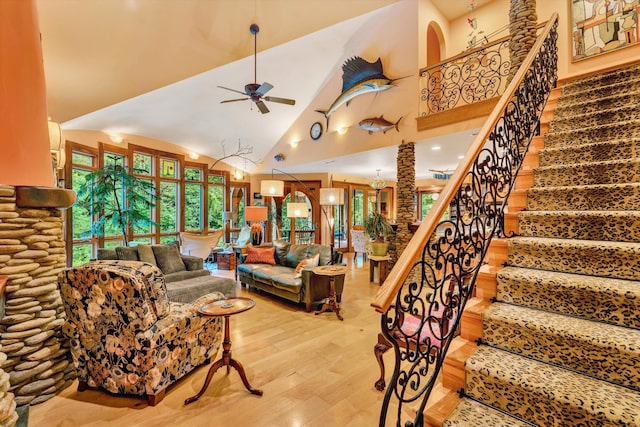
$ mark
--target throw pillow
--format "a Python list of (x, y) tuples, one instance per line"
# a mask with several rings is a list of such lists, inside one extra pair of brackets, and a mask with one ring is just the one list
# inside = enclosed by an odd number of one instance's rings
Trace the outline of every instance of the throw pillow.
[(138, 252), (139, 260), (157, 266), (156, 260), (151, 245), (141, 244), (137, 246)]
[(178, 246), (173, 244), (166, 245), (152, 245), (152, 249), (158, 266), (164, 274), (168, 274), (182, 271), (186, 271), (186, 267), (181, 257)]
[(274, 257), (275, 249), (274, 247), (268, 248), (258, 248), (251, 246), (247, 246), (247, 256), (243, 263), (259, 263), (266, 264), (275, 265), (275, 261)]
[(317, 267), (319, 264), (319, 254), (317, 254), (309, 258), (304, 259), (298, 263), (298, 264), (295, 269), (294, 274), (294, 278), (300, 278), (302, 275), (302, 271), (304, 268), (308, 268)]
[(115, 248), (116, 254), (119, 260), (139, 261), (138, 252), (136, 248), (137, 247), (124, 247), (120, 246), (122, 247), (117, 247)]

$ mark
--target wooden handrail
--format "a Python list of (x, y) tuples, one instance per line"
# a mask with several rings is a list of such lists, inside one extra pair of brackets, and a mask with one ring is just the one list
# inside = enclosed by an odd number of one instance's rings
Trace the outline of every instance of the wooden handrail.
[(409, 274), (414, 263), (419, 257), (435, 230), (446, 210), (454, 198), (483, 147), (515, 93), (558, 18), (558, 14), (554, 13), (547, 22), (543, 31), (532, 48), (490, 115), (478, 133), (464, 157), (433, 207), (422, 222), (393, 267), (371, 305), (380, 313), (386, 313), (391, 306)]

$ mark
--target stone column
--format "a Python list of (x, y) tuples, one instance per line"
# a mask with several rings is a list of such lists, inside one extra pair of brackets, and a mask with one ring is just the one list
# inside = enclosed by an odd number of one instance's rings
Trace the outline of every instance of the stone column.
[(391, 257), (390, 266), (394, 265), (400, 255), (406, 247), (413, 234), (409, 230), (409, 224), (414, 221), (415, 191), (415, 143), (402, 141), (398, 148), (397, 161), (397, 229), (394, 239), (394, 244), (389, 253)]
[[(15, 426), (19, 418), (16, 409), (16, 405), (13, 393), (9, 392), (10, 386), (9, 377), (4, 370), (0, 368), (0, 426), (7, 427)], [(0, 276), (0, 317), (3, 317), (4, 307), (4, 294), (8, 276)], [(0, 344), (0, 364), (4, 363), (7, 359), (6, 353), (2, 352), (2, 347)]]
[(507, 85), (510, 83), (527, 55), (535, 43), (536, 39), (536, 27), (537, 23), (536, 0), (510, 0), (509, 21), (510, 19), (509, 28), (511, 39), (509, 46), (511, 64), (510, 71), (507, 81)]
[[(8, 373), (11, 391), (18, 406), (36, 404), (47, 400), (72, 383), (75, 375), (69, 352), (69, 344), (61, 331), (66, 318), (57, 282), (57, 274), (66, 267), (65, 243), (63, 239), (63, 226), (62, 211), (57, 207), (69, 207), (75, 199), (75, 195), (71, 190), (35, 187), (17, 187), (9, 185), (0, 185), (0, 275), (8, 276), (5, 292), (4, 314), (0, 320), (0, 344), (7, 357), (0, 366)], [(53, 207), (42, 207), (47, 204)]]

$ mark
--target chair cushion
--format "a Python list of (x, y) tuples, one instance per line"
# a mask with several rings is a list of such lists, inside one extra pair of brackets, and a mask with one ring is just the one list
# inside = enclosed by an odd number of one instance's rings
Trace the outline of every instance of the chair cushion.
[(276, 264), (274, 257), (275, 249), (274, 247), (268, 248), (258, 248), (251, 246), (247, 246), (247, 256), (243, 262), (248, 264), (253, 263), (260, 263), (274, 265)]
[(121, 246), (115, 248), (116, 254), (119, 260), (135, 261), (139, 261), (138, 251), (136, 247), (127, 247)]
[(152, 249), (158, 266), (164, 274), (168, 274), (182, 271), (186, 271), (186, 267), (182, 259), (177, 245), (152, 245)]
[(141, 244), (137, 246), (139, 260), (157, 266), (156, 259), (152, 249), (151, 245)]
[(319, 254), (317, 254), (309, 258), (303, 259), (296, 267), (294, 273), (294, 278), (300, 278), (302, 275), (302, 269), (305, 268), (310, 268), (317, 267), (319, 262)]

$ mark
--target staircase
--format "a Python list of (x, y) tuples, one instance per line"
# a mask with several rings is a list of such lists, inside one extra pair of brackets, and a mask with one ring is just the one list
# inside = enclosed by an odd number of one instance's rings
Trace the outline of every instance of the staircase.
[(606, 426), (611, 425), (640, 426), (640, 63), (627, 67), (570, 81), (554, 91), (558, 101), (549, 101), (546, 112), (553, 109), (551, 122), (542, 126), (543, 136), (533, 141), (527, 161), (531, 168), (521, 172), (509, 202), (510, 217), (505, 220), (506, 228), (516, 231), (516, 237), (494, 240), (490, 250), (489, 262), (478, 277), (476, 298), (469, 302), (461, 320), (461, 337), (457, 338), (444, 364), (442, 375), (444, 387), (453, 390), (464, 389), (464, 398), (451, 393), (444, 399), (427, 407), (425, 419), (426, 424), (450, 426)]

